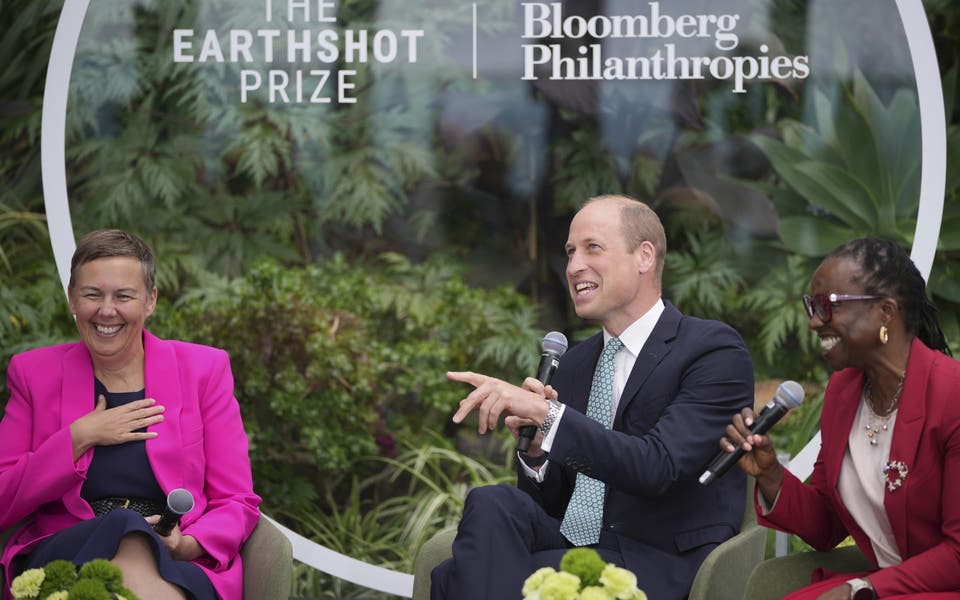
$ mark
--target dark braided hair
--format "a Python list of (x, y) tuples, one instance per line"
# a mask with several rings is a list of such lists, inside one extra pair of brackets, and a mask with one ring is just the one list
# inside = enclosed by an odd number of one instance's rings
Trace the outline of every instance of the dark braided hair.
[(910, 333), (916, 336), (930, 348), (952, 356), (939, 322), (937, 309), (927, 296), (925, 281), (906, 251), (893, 241), (877, 238), (859, 238), (846, 243), (835, 249), (824, 259), (845, 258), (851, 259), (859, 265), (863, 274), (862, 281), (855, 281), (863, 287), (865, 294), (890, 296), (896, 298), (901, 305), (905, 328)]

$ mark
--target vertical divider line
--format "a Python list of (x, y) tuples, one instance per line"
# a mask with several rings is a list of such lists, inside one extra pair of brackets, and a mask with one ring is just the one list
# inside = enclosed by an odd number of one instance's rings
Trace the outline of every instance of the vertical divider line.
[(478, 64), (477, 51), (478, 47), (477, 38), (477, 3), (472, 3), (472, 71), (473, 79), (478, 79)]

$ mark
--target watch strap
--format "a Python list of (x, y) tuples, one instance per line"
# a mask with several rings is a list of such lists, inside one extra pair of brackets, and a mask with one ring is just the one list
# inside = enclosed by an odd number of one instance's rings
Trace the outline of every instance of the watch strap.
[(554, 400), (547, 400), (549, 407), (547, 415), (544, 420), (539, 426), (539, 430), (542, 435), (546, 436), (561, 412), (562, 405)]

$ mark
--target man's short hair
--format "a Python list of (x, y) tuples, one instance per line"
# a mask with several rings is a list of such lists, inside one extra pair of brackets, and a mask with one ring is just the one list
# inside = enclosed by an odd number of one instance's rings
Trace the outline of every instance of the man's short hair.
[(633, 252), (642, 242), (647, 241), (653, 244), (656, 252), (656, 260), (655, 273), (658, 283), (662, 278), (666, 249), (666, 238), (663, 226), (657, 214), (646, 203), (626, 195), (610, 194), (597, 196), (589, 199), (582, 207), (600, 201), (613, 201), (621, 204), (621, 226), (628, 251)]

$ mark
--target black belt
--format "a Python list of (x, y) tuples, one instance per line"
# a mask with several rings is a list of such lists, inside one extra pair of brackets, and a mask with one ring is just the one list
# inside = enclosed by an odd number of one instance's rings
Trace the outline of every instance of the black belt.
[(130, 509), (140, 514), (145, 517), (153, 515), (159, 515), (163, 513), (165, 506), (163, 502), (140, 498), (128, 498), (113, 497), (109, 498), (103, 498), (89, 502), (96, 516), (100, 516), (117, 509)]

